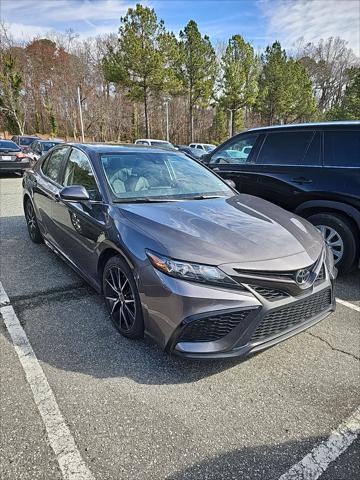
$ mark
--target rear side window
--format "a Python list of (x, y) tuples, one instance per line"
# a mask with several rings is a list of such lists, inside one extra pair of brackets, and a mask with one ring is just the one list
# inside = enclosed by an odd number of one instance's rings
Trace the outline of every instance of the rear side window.
[(335, 166), (360, 167), (360, 131), (324, 131), (324, 162), (326, 166)]
[(57, 149), (48, 156), (43, 163), (41, 168), (44, 174), (53, 181), (58, 182), (58, 179), (62, 164), (63, 159), (66, 157), (68, 151), (68, 147), (63, 147)]
[[(298, 165), (309, 164), (308, 162), (304, 162), (305, 157), (311, 142), (314, 136), (314, 132), (310, 131), (297, 132), (285, 131), (267, 134), (256, 163), (260, 164), (277, 165)], [(317, 159), (317, 164), (319, 164), (319, 156)]]

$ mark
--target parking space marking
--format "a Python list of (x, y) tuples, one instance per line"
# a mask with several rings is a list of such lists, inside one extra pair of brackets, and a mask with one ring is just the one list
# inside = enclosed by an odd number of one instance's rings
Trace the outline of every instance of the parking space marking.
[(360, 312), (360, 307), (350, 302), (337, 298), (336, 297), (336, 301), (341, 304), (356, 311)]
[(322, 475), (329, 465), (332, 462), (338, 457), (350, 446), (360, 433), (360, 406), (352, 415), (335, 430), (331, 434), (327, 441), (322, 442), (319, 446), (316, 447), (298, 463), (292, 466), (289, 471), (281, 476), (279, 480), (316, 480)]
[(85, 464), (77, 447), (74, 439), (62, 415), (50, 386), (33, 350), (27, 336), (18, 319), (12, 306), (8, 305), (0, 308), (0, 312), (2, 316), (13, 343), (21, 364), (25, 373), (26, 379), (32, 391), (35, 403), (44, 423), (47, 433), (50, 445), (54, 452), (63, 476), (63, 480), (95, 480), (94, 476)]
[(9, 297), (8, 296), (5, 291), (1, 282), (0, 283), (0, 307), (4, 306), (10, 303)]

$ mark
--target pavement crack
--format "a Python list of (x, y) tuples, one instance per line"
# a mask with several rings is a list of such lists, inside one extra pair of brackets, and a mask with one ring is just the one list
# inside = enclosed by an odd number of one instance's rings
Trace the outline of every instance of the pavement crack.
[(335, 347), (328, 341), (324, 339), (320, 336), (310, 332), (304, 332), (311, 336), (318, 339), (327, 345), (331, 350), (342, 353), (349, 356), (353, 358), (353, 359), (360, 360), (360, 357), (356, 356), (358, 355), (353, 354), (341, 349)]

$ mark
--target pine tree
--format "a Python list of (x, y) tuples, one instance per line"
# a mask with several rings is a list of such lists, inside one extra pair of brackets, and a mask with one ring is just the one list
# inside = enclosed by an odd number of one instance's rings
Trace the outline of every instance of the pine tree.
[(193, 142), (193, 136), (194, 130), (193, 126), (194, 112), (194, 107), (198, 105), (206, 106), (212, 96), (216, 77), (218, 69), (217, 66), (216, 55), (208, 36), (202, 36), (195, 21), (191, 20), (180, 34), (180, 40), (179, 44), (180, 50), (180, 54), (178, 66), (178, 74), (188, 98), (189, 112), (189, 140)]

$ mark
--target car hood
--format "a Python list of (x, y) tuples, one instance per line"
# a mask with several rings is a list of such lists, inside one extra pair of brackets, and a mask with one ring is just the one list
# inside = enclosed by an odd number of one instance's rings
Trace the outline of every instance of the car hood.
[(123, 204), (118, 207), (124, 215), (147, 235), (159, 243), (159, 253), (183, 260), (214, 265), (230, 264), (235, 268), (275, 270), (291, 270), (309, 266), (317, 260), (323, 248), (323, 238), (312, 225), (303, 219), (278, 207), (271, 203), (250, 195), (237, 195), (230, 198), (222, 198), (159, 203), (133, 204)]

